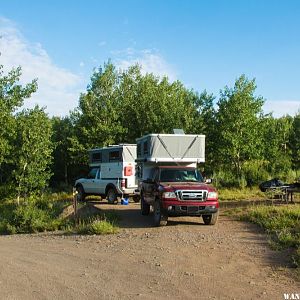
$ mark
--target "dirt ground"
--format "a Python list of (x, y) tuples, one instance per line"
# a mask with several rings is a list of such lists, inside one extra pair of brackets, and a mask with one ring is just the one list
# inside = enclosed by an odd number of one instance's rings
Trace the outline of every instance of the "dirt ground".
[(117, 235), (99, 236), (65, 235), (60, 233), (6, 236), (0, 236), (0, 299), (7, 299), (273, 299), (284, 299), (284, 293), (300, 293), (300, 284), (289, 276), (287, 253), (277, 252), (270, 249), (266, 236), (254, 225), (235, 221), (221, 214), (216, 226), (205, 226), (199, 218), (172, 218), (166, 227), (152, 228), (152, 215), (145, 217), (140, 215), (139, 204), (131, 203), (127, 206), (117, 205), (109, 205), (104, 202), (96, 205), (103, 210), (117, 209), (122, 219), (120, 223), (120, 231)]

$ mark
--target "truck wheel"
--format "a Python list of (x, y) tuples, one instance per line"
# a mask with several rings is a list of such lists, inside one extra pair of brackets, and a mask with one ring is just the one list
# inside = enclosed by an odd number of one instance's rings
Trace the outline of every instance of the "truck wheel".
[(167, 225), (168, 217), (168, 215), (164, 214), (160, 203), (157, 199), (154, 203), (153, 214), (153, 223), (155, 227), (163, 226)]
[(150, 211), (150, 206), (149, 204), (145, 202), (143, 194), (141, 196), (141, 214), (144, 215), (149, 215)]
[(218, 217), (218, 212), (216, 213), (214, 213), (210, 215), (202, 215), (202, 219), (203, 219), (205, 225), (215, 225), (217, 221)]
[(140, 197), (138, 196), (134, 196), (132, 197), (134, 202), (137, 203), (140, 201)]
[(86, 196), (84, 189), (82, 185), (78, 185), (76, 188), (77, 192), (78, 192), (77, 196), (77, 200), (80, 202), (84, 201)]
[(108, 201), (109, 204), (117, 204), (118, 200), (117, 198), (117, 194), (114, 188), (109, 188), (108, 192), (107, 190), (107, 195), (106, 197)]

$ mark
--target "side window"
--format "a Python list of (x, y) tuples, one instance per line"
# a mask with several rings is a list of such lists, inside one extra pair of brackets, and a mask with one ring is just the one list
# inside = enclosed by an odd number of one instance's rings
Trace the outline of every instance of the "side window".
[(109, 154), (109, 162), (119, 162), (120, 160), (120, 151), (118, 150), (116, 151), (111, 151)]
[(96, 176), (97, 172), (99, 168), (94, 168), (90, 169), (90, 170), (87, 177), (89, 179), (94, 179)]
[(160, 170), (156, 169), (152, 169), (150, 174), (150, 178), (154, 181), (158, 181), (158, 176), (159, 172), (158, 171)]
[(101, 168), (97, 169), (100, 171), (97, 173), (97, 175), (96, 179), (101, 179)]
[(136, 165), (136, 177), (140, 179), (143, 178), (143, 169), (142, 165)]
[(159, 170), (158, 169), (154, 169), (154, 171), (152, 175), (152, 180), (156, 182), (159, 180)]
[(148, 154), (148, 143), (146, 140), (143, 145), (143, 154)]
[(92, 153), (92, 162), (102, 162), (102, 153), (98, 152), (96, 153)]
[(137, 145), (137, 156), (141, 156), (141, 143), (140, 143), (138, 144)]

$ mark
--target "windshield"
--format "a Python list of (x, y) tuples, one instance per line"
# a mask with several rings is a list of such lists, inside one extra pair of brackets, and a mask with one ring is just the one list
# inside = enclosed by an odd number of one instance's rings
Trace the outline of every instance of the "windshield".
[(203, 182), (203, 179), (199, 171), (195, 169), (177, 169), (173, 168), (175, 169), (161, 169), (160, 172), (160, 181), (165, 182)]

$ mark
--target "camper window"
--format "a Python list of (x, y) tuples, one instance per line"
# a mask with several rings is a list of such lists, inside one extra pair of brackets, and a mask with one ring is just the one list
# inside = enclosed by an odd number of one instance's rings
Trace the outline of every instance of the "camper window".
[(120, 161), (120, 151), (111, 151), (109, 154), (109, 161), (112, 162), (116, 162)]
[(148, 154), (148, 143), (146, 140), (143, 145), (143, 152), (144, 156), (146, 154)]
[(99, 153), (93, 153), (92, 156), (92, 162), (102, 162), (102, 153), (98, 152)]
[(137, 144), (137, 156), (141, 156), (141, 144)]

